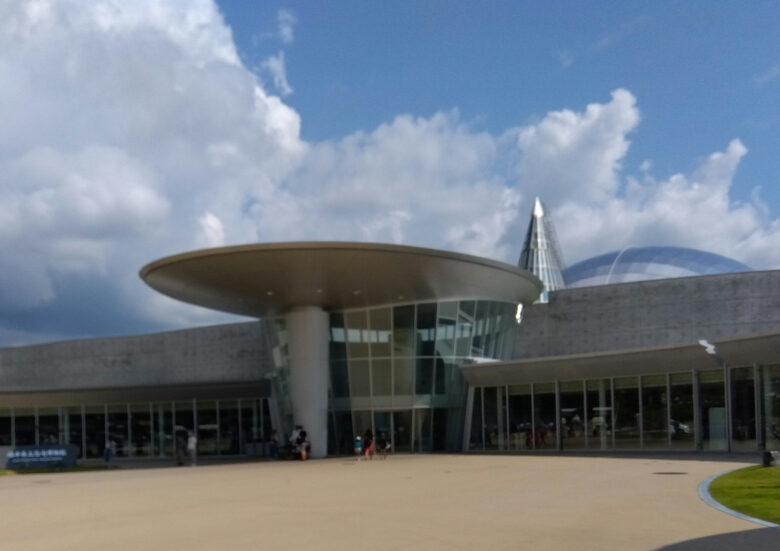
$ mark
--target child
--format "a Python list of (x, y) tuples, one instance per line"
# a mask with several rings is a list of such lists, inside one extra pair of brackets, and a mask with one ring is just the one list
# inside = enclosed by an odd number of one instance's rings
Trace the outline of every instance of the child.
[(361, 436), (357, 435), (355, 439), (354, 444), (354, 450), (357, 460), (360, 460), (363, 450), (363, 446)]

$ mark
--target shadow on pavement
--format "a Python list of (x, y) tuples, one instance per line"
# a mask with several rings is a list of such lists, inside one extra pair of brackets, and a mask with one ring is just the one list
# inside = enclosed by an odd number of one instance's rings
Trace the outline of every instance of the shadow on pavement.
[(680, 542), (659, 548), (655, 551), (713, 551), (743, 549), (747, 551), (777, 551), (780, 547), (780, 529), (774, 528), (764, 528), (710, 536)]

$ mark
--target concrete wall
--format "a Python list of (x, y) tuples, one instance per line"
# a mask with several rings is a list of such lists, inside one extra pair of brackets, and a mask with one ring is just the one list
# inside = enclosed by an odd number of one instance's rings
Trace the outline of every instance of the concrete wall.
[(550, 293), (550, 303), (534, 305), (523, 310), (523, 321), (518, 330), (515, 359), (621, 350), (694, 343), (701, 339), (713, 340), (771, 332), (780, 330), (780, 270), (657, 280), (561, 290)]
[(137, 336), (80, 340), (22, 347), (0, 349), (0, 388), (4, 392), (23, 390), (47, 390), (52, 389), (121, 387), (251, 381), (261, 380), (272, 368), (268, 355), (263, 321), (256, 321)]

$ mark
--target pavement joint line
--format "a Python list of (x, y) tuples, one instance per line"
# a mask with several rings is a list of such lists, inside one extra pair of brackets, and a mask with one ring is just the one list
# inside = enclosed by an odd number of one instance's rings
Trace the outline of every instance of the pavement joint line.
[(762, 525), (763, 526), (780, 530), (780, 524), (776, 524), (772, 522), (749, 516), (724, 506), (713, 498), (709, 491), (709, 487), (713, 480), (719, 477), (744, 468), (743, 466), (737, 468), (728, 470), (711, 476), (698, 485), (698, 492), (700, 499), (710, 506), (720, 511), (738, 518)]

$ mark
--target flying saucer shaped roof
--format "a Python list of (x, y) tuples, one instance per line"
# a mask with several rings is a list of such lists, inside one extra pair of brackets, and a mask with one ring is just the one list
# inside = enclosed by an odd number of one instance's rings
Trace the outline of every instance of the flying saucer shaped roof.
[(255, 317), (283, 313), (297, 307), (318, 306), (328, 311), (385, 304), (452, 298), (471, 298), (518, 303), (532, 303), (542, 290), (542, 283), (529, 272), (508, 264), (473, 256), (437, 250), (397, 245), (345, 242), (293, 242), (246, 245), (200, 250), (162, 258), (143, 267), (139, 275), (152, 288), (175, 299), (222, 311)]
[(747, 265), (717, 254), (686, 248), (662, 246), (651, 246), (647, 247), (632, 247), (591, 258), (575, 264), (564, 270), (564, 277), (567, 287), (582, 287), (645, 280), (752, 271)]

